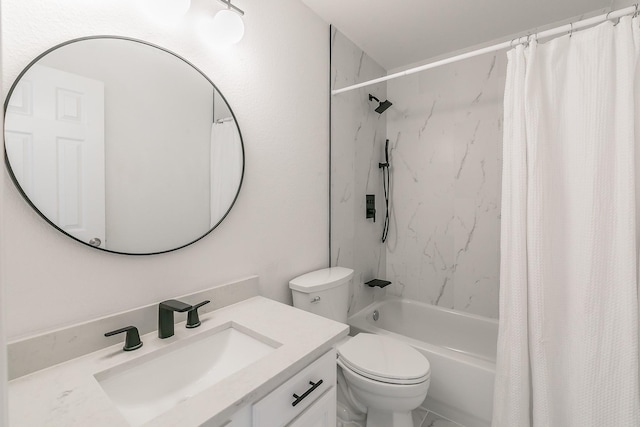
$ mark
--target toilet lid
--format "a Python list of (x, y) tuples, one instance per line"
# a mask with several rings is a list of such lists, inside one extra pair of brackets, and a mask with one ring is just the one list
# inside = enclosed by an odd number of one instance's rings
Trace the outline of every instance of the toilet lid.
[(413, 384), (425, 381), (430, 377), (430, 364), (426, 357), (410, 346), (397, 340), (384, 336), (366, 333), (361, 333), (337, 348), (339, 358), (349, 368), (359, 374), (371, 379), (383, 382), (397, 384)]

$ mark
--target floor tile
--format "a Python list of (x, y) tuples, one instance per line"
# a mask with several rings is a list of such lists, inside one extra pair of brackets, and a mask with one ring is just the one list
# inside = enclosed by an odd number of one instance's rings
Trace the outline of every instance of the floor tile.
[(423, 426), (422, 425), (428, 413), (428, 411), (424, 409), (420, 408), (418, 408), (413, 411), (412, 410), (413, 425), (417, 427)]
[(424, 427), (461, 427), (459, 424), (449, 421), (438, 416), (432, 413), (428, 413), (422, 424), (415, 424), (415, 420), (413, 425)]

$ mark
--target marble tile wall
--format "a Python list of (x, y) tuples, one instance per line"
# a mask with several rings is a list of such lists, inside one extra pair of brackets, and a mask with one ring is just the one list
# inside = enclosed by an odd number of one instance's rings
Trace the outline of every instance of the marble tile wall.
[[(383, 160), (386, 131), (386, 113), (381, 115), (373, 111), (378, 105), (368, 100), (369, 92), (381, 100), (386, 99), (386, 83), (332, 96), (331, 105), (331, 264), (355, 269), (355, 277), (350, 291), (349, 314), (353, 314), (373, 301), (375, 292), (363, 284), (373, 278), (386, 278), (386, 251), (381, 239), (384, 216), (384, 203), (382, 185), (382, 174), (377, 164)], [(332, 26), (331, 35), (331, 88), (335, 89), (386, 75), (386, 71), (341, 33)], [(376, 222), (365, 218), (365, 194), (376, 194)]]
[(392, 184), (392, 218), (386, 255), (387, 277), (394, 284), (387, 288), (389, 293), (420, 301), (495, 318), (498, 312), (501, 152), (502, 130), (502, 103), (506, 70), (506, 56), (504, 52), (497, 52), (390, 81), (386, 91), (395, 108), (387, 114), (387, 135), (391, 142)]
[[(353, 268), (356, 272), (354, 284), (350, 290), (349, 314), (353, 314), (373, 301), (376, 293), (362, 284), (373, 278), (386, 278), (394, 283), (385, 290), (390, 294), (490, 317), (498, 317), (500, 198), (502, 124), (502, 102), (506, 69), (506, 54), (497, 52), (332, 97), (331, 210), (331, 264)], [(339, 31), (332, 27), (331, 39), (332, 59), (331, 88), (339, 88), (384, 75), (386, 71)], [(392, 205), (389, 238), (386, 245), (381, 244), (383, 206), (382, 176), (378, 164), (384, 158), (384, 140), (390, 138), (392, 173)], [(377, 221), (365, 220), (365, 194), (376, 194)], [(393, 102), (393, 106), (381, 115), (374, 112), (375, 105), (368, 101), (368, 93)]]

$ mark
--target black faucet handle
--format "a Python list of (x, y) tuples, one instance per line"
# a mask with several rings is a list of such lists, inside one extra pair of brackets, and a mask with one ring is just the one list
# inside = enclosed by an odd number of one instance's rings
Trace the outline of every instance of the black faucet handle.
[(106, 338), (107, 337), (126, 332), (125, 343), (123, 350), (126, 351), (131, 351), (140, 348), (143, 344), (140, 337), (138, 330), (135, 326), (128, 326), (123, 328), (108, 332), (104, 334)]
[(208, 304), (211, 301), (206, 300), (193, 306), (191, 310), (189, 310), (187, 318), (187, 322), (186, 327), (189, 328), (195, 328), (201, 325), (199, 318), (198, 309), (204, 305)]

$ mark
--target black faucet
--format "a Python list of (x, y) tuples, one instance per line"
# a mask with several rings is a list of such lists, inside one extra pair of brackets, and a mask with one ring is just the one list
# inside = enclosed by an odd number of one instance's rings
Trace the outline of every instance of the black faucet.
[(191, 310), (192, 306), (176, 300), (167, 300), (159, 303), (158, 316), (158, 337), (162, 339), (170, 337), (174, 335), (174, 311), (179, 312), (183, 312)]

